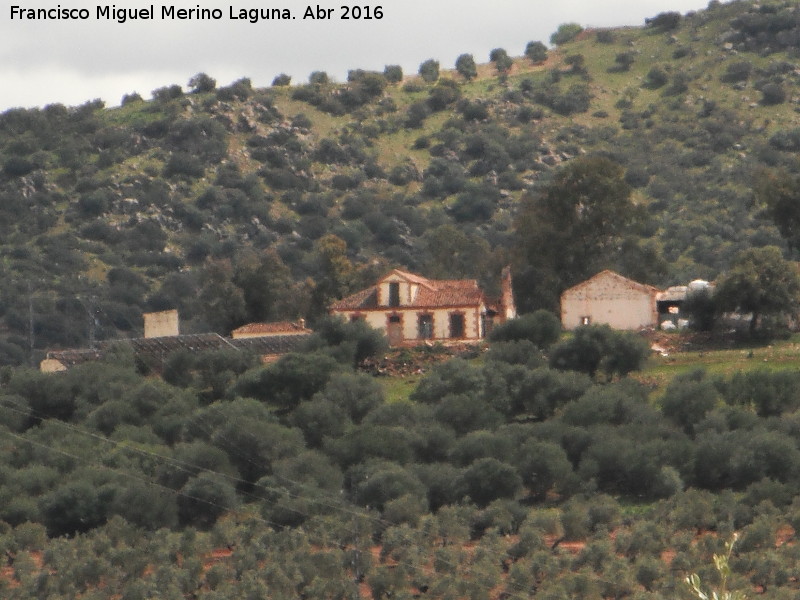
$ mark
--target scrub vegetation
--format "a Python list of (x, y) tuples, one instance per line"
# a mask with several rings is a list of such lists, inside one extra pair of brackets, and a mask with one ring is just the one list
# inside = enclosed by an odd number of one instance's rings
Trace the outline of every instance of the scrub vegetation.
[[(222, 87), (207, 74), (153, 91), (151, 101), (132, 91), (116, 109), (101, 102), (0, 113), (0, 459), (0, 596), (11, 599), (345, 599), (675, 599), (720, 591), (734, 598), (790, 599), (798, 596), (800, 509), (800, 376), (786, 318), (797, 310), (799, 131), (796, 121), (800, 12), (795, 2), (711, 2), (705, 11), (656, 15), (640, 28), (591, 30), (565, 23), (546, 46), (534, 39), (524, 49), (496, 48), (485, 58), (463, 53), (454, 66), (427, 59), (414, 74), (390, 64), (381, 73), (354, 69), (342, 83), (317, 70), (303, 86), (284, 73), (268, 89), (255, 89), (247, 78)], [(511, 263), (522, 318), (495, 330), (487, 345), (451, 358), (438, 346), (388, 354), (380, 334), (325, 318), (326, 306), (397, 266), (435, 278), (478, 278), (486, 290), (499, 292), (498, 274)], [(699, 278), (717, 281), (716, 295), (694, 302), (696, 334), (664, 334), (670, 350), (652, 357), (642, 336), (592, 325), (564, 335), (554, 314), (560, 291), (605, 267), (662, 288)], [(230, 330), (247, 322), (304, 318), (317, 333), (306, 348), (269, 365), (238, 351), (179, 353), (147, 368), (121, 343), (97, 362), (52, 375), (33, 370), (48, 350), (141, 335), (141, 313), (178, 308), (184, 333)], [(750, 314), (730, 336), (717, 317), (730, 311)], [(374, 375), (385, 360), (397, 360), (396, 375)]]

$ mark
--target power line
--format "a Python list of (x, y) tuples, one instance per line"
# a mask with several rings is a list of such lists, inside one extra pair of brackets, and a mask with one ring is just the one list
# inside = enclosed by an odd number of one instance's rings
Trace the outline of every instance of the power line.
[[(76, 461), (91, 464), (118, 475), (149, 484), (172, 494), (192, 499), (217, 508), (223, 511), (230, 511), (229, 507), (221, 505), (207, 499), (191, 495), (179, 490), (175, 490), (143, 477), (138, 476), (128, 472), (119, 470), (100, 463), (89, 461), (69, 452), (52, 447), (42, 442), (31, 440), (6, 429), (6, 434), (24, 443), (28, 443), (68, 457)], [(422, 567), (412, 563), (396, 560), (394, 564), (429, 575), (431, 569), (427, 567)], [(278, 529), (284, 529), (281, 525), (259, 516), (249, 515), (252, 519)], [(439, 562), (447, 564), (457, 570), (462, 565), (443, 560), (439, 557)], [(524, 600), (526, 596), (508, 593), (507, 598), (517, 598)], [(490, 592), (494, 587), (475, 582), (476, 584)], [(353, 578), (363, 576), (360, 572), (354, 571)], [(471, 568), (461, 569), (466, 574), (470, 574)], [(370, 519), (370, 515), (363, 513), (355, 513)], [(312, 516), (311, 514), (297, 511), (306, 516)], [(218, 473), (221, 477), (225, 474)], [(267, 500), (265, 497), (260, 499)]]
[(35, 334), (34, 323), (33, 300), (32, 284), (29, 280), (27, 284), (28, 292), (28, 298), (29, 336), (29, 357), (30, 365), (34, 368), (34, 354)]
[[(156, 458), (175, 465), (193, 474), (197, 471), (216, 475), (221, 478), (243, 483), (249, 483), (242, 479), (208, 469), (116, 441), (57, 419), (47, 419), (47, 422), (55, 423), (75, 432), (126, 450)], [(189, 498), (220, 509), (229, 512), (229, 508), (166, 486), (148, 478), (110, 467), (99, 462), (93, 462), (57, 448), (51, 447), (44, 443), (33, 440), (6, 430), (7, 434), (19, 440), (69, 457), (76, 461), (94, 465), (121, 476), (143, 482), (178, 496)], [(337, 505), (326, 505), (351, 516), (356, 520), (360, 517), (376, 524), (387, 527), (394, 526), (390, 522), (366, 512), (337, 503)], [(298, 493), (293, 493), (286, 489), (254, 484), (255, 488), (267, 491), (286, 491), (292, 498), (318, 501), (318, 495), (308, 496)], [(251, 516), (256, 520), (276, 529), (285, 529), (283, 525), (262, 517)], [(408, 567), (413, 570), (429, 572), (414, 564), (396, 560), (396, 564)], [(464, 565), (445, 560), (439, 557), (438, 561), (453, 568), (454, 572)], [(304, 517), (312, 517), (314, 514), (292, 507), (284, 507)], [(245, 496), (256, 500), (270, 501), (264, 496), (245, 492)], [(5, 406), (13, 411), (27, 415), (38, 412), (31, 409), (24, 411), (15, 409)], [(295, 484), (301, 488), (308, 488), (307, 484), (284, 478), (288, 482)], [(522, 599), (528, 597), (508, 592), (505, 597)], [(509, 558), (507, 554), (491, 553), (503, 561)], [(321, 492), (322, 496), (330, 495), (323, 490), (314, 487), (314, 492)], [(482, 585), (488, 592), (494, 588)], [(6, 399), (15, 404), (14, 400)], [(469, 573), (469, 567), (464, 572)]]

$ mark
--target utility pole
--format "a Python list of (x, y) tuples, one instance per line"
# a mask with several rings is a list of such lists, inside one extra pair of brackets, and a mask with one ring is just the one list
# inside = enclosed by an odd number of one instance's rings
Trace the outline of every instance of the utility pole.
[(32, 285), (30, 280), (27, 282), (28, 292), (29, 332), (28, 330), (29, 338), (29, 360), (32, 367), (34, 367), (34, 352), (35, 336), (34, 323), (33, 300)]
[(94, 297), (92, 297), (85, 302), (83, 298), (79, 297), (78, 298), (87, 313), (88, 319), (88, 332), (89, 348), (94, 350), (96, 343), (96, 333), (97, 319), (92, 309)]
[(355, 587), (354, 592), (354, 600), (360, 600), (359, 586), (363, 578), (363, 574), (361, 572), (361, 556), (360, 543), (359, 520), (359, 515), (355, 514), (353, 520), (353, 543), (352, 564)]

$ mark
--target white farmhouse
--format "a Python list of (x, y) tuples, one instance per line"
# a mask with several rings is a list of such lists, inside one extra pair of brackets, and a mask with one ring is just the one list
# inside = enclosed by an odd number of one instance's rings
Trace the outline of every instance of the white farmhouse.
[(606, 324), (615, 329), (624, 330), (636, 330), (644, 328), (657, 327), (658, 321), (656, 298), (659, 290), (655, 287), (639, 283), (609, 270), (604, 270), (591, 278), (563, 292), (561, 296), (561, 322), (565, 330), (572, 330), (582, 325), (595, 324)]

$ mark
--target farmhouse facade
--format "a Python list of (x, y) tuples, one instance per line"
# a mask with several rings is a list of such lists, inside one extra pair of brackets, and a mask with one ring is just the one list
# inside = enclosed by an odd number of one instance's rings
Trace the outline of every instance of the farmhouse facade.
[(587, 280), (563, 292), (561, 296), (561, 322), (565, 330), (573, 330), (581, 325), (596, 324), (606, 324), (615, 329), (628, 330), (657, 327), (658, 323), (657, 297), (660, 291), (655, 287), (637, 282), (609, 270), (604, 270)]
[(497, 302), (488, 301), (476, 280), (433, 280), (395, 268), (374, 285), (334, 303), (329, 309), (331, 314), (341, 316), (349, 321), (362, 320), (374, 328), (384, 331), (391, 346), (411, 345), (428, 342), (475, 342), (484, 338), (494, 325), (516, 316), (512, 293), (510, 269), (503, 271), (502, 296)]

